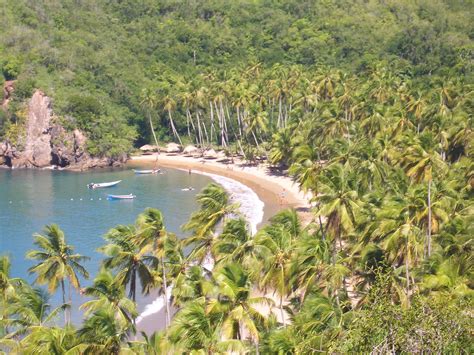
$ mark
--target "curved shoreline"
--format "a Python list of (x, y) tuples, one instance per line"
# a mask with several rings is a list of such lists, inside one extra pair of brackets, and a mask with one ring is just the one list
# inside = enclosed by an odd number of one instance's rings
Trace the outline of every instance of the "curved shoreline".
[[(288, 176), (276, 175), (272, 175), (264, 166), (250, 167), (244, 165), (239, 162), (232, 164), (224, 164), (209, 160), (199, 160), (196, 158), (179, 155), (167, 155), (161, 154), (159, 155), (135, 156), (126, 164), (132, 167), (147, 166), (155, 166), (172, 168), (187, 171), (193, 172), (213, 177), (213, 176), (227, 178), (242, 184), (254, 191), (263, 203), (263, 217), (258, 225), (258, 227), (265, 223), (275, 214), (282, 209), (291, 207), (297, 209), (304, 223), (310, 219), (308, 197), (304, 195)], [(142, 312), (140, 321), (137, 324), (140, 330), (150, 334), (155, 331), (161, 328), (159, 324), (164, 324), (164, 313), (161, 309), (155, 312), (151, 311), (154, 308), (162, 308), (163, 299), (160, 297), (149, 305), (151, 309), (147, 311)]]
[(182, 169), (205, 173), (218, 175), (236, 180), (251, 188), (265, 204), (264, 209), (264, 216), (262, 221), (259, 226), (267, 221), (280, 210), (289, 207), (297, 209), (305, 221), (309, 218), (307, 211), (310, 207), (309, 201), (309, 197), (300, 191), (297, 185), (288, 176), (271, 174), (265, 166), (246, 166), (237, 160), (232, 164), (226, 164), (220, 163), (214, 160), (207, 160), (179, 155), (156, 154), (152, 155), (133, 156), (127, 164), (131, 166), (148, 165), (155, 165), (158, 157), (157, 166), (164, 167)]

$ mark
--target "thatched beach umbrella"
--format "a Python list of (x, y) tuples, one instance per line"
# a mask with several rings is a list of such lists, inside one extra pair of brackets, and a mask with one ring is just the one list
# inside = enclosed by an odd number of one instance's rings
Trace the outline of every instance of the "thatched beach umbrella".
[(155, 145), (146, 144), (139, 148), (140, 150), (145, 152), (152, 151), (158, 151), (159, 149), (159, 147)]
[(187, 145), (183, 151), (184, 154), (187, 155), (191, 155), (197, 152), (198, 150), (198, 148), (193, 145), (188, 145), (188, 147)]
[(216, 151), (212, 148), (204, 152), (204, 157), (207, 159), (216, 159), (218, 157)]
[(217, 153), (217, 158), (219, 159), (223, 159), (227, 158), (227, 156), (225, 152), (224, 151), (220, 151), (218, 152)]
[(168, 143), (166, 146), (166, 152), (169, 153), (179, 153), (181, 150), (181, 146), (179, 144), (173, 143)]

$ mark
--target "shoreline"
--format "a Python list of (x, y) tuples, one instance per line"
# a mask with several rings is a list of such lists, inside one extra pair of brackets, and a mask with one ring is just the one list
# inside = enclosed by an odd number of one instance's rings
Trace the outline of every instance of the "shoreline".
[[(247, 186), (253, 190), (264, 203), (264, 217), (257, 227), (260, 227), (279, 211), (286, 208), (295, 208), (304, 222), (308, 221), (310, 204), (309, 203), (309, 197), (299, 190), (298, 186), (288, 176), (272, 174), (264, 165), (254, 166), (246, 166), (236, 159), (234, 164), (226, 164), (220, 163), (215, 160), (208, 160), (180, 155), (168, 155), (161, 153), (161, 154), (134, 156), (126, 163), (127, 166), (134, 167), (154, 165), (158, 157), (158, 167), (164, 167), (178, 169), (195, 171), (199, 173), (210, 174), (214, 174), (233, 179)], [(284, 195), (283, 199), (280, 197)]]
[[(266, 166), (246, 166), (239, 161), (232, 164), (226, 164), (220, 163), (214, 160), (207, 160), (180, 155), (155, 154), (151, 155), (134, 156), (128, 161), (126, 165), (133, 168), (155, 165), (158, 157), (158, 167), (170, 168), (194, 172), (206, 175), (210, 174), (221, 176), (235, 180), (247, 186), (256, 193), (259, 199), (264, 202), (263, 213), (263, 218), (257, 226), (259, 228), (266, 223), (275, 214), (279, 211), (286, 208), (295, 208), (298, 212), (303, 224), (308, 223), (311, 219), (309, 199), (288, 176), (278, 175), (273, 174), (268, 170)], [(163, 328), (164, 320), (164, 311), (159, 311), (144, 317), (143, 317), (137, 325), (138, 329), (150, 335), (154, 332)], [(281, 197), (283, 192), (284, 198)]]

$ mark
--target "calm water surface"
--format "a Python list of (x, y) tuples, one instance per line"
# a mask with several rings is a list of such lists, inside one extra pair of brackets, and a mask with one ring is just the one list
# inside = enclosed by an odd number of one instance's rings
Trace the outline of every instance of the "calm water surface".
[[(132, 170), (117, 169), (78, 173), (61, 171), (7, 170), (0, 170), (0, 254), (10, 256), (12, 260), (12, 276), (34, 280), (34, 276), (28, 274), (27, 269), (32, 265), (31, 261), (25, 259), (25, 253), (33, 248), (33, 234), (41, 231), (46, 224), (57, 223), (65, 233), (68, 243), (75, 247), (75, 251), (92, 258), (84, 264), (93, 276), (99, 268), (101, 255), (95, 250), (104, 244), (103, 235), (110, 228), (118, 224), (128, 224), (133, 223), (137, 215), (149, 206), (160, 209), (164, 215), (167, 229), (180, 234), (180, 227), (197, 207), (194, 196), (206, 185), (212, 181), (209, 177), (171, 169), (167, 169), (163, 175), (135, 175)], [(88, 190), (86, 185), (91, 182), (105, 182), (123, 180), (118, 186), (106, 189)], [(125, 201), (108, 201), (106, 197), (108, 193), (117, 194), (133, 193), (137, 196), (135, 200)], [(85, 300), (76, 294), (73, 300), (74, 308)], [(72, 318), (77, 322), (81, 315), (75, 308)], [(184, 186), (194, 186), (194, 191), (180, 191)], [(60, 291), (53, 298), (54, 304), (60, 301)], [(149, 299), (142, 299), (139, 306), (141, 310)], [(82, 283), (89, 284), (90, 280)]]

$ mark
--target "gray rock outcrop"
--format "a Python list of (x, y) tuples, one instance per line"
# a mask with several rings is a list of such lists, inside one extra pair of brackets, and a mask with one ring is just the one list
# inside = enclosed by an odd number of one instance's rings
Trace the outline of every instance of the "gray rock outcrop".
[(38, 90), (33, 95), (28, 106), (27, 124), (26, 126), (27, 130), (26, 135), (25, 148), (20, 157), (12, 160), (12, 167), (46, 167), (51, 165), (51, 145), (50, 124), (52, 116), (51, 99), (42, 92)]
[(87, 138), (84, 133), (77, 129), (70, 133), (62, 126), (55, 121), (52, 110), (51, 99), (38, 89), (33, 95), (28, 105), (28, 110), (26, 126), (26, 135), (21, 140), (24, 148), (20, 151), (8, 142), (0, 142), (0, 166), (5, 166), (15, 168), (43, 168), (51, 166), (73, 170), (85, 170), (93, 168), (111, 166), (119, 166), (127, 160), (127, 156), (125, 155), (119, 159), (113, 159), (105, 157), (93, 157), (88, 154), (87, 149)]

